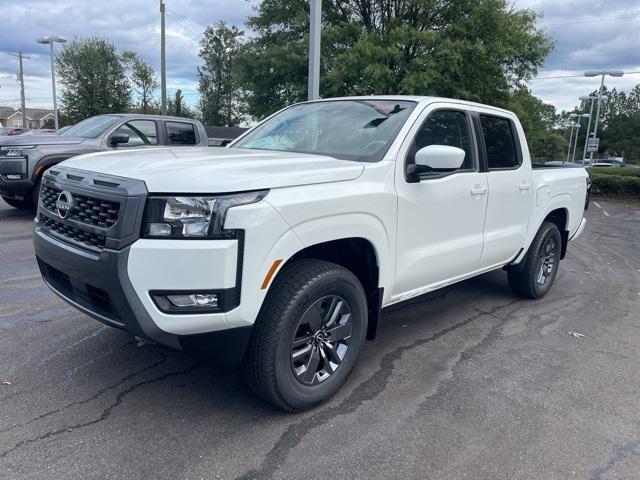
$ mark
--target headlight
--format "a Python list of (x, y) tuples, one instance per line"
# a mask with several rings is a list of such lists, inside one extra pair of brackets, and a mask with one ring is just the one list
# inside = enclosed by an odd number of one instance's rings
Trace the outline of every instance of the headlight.
[(259, 201), (266, 195), (267, 191), (256, 191), (236, 194), (211, 196), (154, 196), (149, 198), (147, 202), (142, 230), (143, 237), (150, 238), (217, 238), (231, 236), (223, 230), (227, 211), (232, 207), (254, 203)]

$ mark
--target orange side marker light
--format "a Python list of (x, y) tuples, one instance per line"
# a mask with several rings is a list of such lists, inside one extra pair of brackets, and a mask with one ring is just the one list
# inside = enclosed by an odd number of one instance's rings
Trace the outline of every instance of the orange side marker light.
[(282, 259), (278, 259), (276, 260), (275, 260), (268, 272), (262, 284), (261, 289), (263, 290), (267, 288), (273, 276), (282, 262), (284, 260)]

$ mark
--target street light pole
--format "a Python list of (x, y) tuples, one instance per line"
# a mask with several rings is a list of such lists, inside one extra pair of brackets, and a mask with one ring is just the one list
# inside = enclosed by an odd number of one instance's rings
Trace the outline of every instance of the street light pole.
[(57, 101), (54, 60), (55, 60), (54, 49), (54, 43), (65, 43), (66, 41), (65, 37), (55, 36), (48, 36), (37, 39), (36, 41), (41, 44), (49, 44), (50, 48), (50, 60), (52, 80), (52, 93), (53, 99), (54, 121), (54, 126), (57, 131), (59, 127), (59, 119)]
[(310, 7), (310, 21), (309, 44), (308, 84), (308, 100), (315, 100), (320, 98), (319, 91), (320, 63), (321, 27), (322, 0), (311, 0)]
[[(592, 77), (601, 76), (601, 82), (598, 95), (597, 111), (595, 120), (594, 125), (593, 138), (597, 138), (597, 131), (598, 125), (601, 106), (602, 90), (603, 92), (605, 76), (620, 77), (624, 76), (624, 72), (615, 70), (617, 71), (587, 71), (584, 73), (585, 77)], [(590, 162), (592, 162), (594, 152), (590, 152)]]
[(166, 90), (166, 74), (165, 51), (165, 0), (160, 0), (161, 26), (161, 107), (162, 115), (167, 115)]
[[(569, 124), (570, 128), (570, 136), (568, 144), (568, 148), (566, 160), (568, 162), (570, 158), (572, 145), (573, 141), (573, 131), (575, 124), (573, 122)], [(570, 121), (578, 115), (572, 113), (569, 117)]]

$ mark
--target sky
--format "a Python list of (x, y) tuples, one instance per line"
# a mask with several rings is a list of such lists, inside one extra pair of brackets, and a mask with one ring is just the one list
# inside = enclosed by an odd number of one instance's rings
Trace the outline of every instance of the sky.
[[(1, 23), (0, 32), (0, 106), (19, 107), (18, 59), (8, 54), (22, 50), (29, 58), (24, 60), (27, 107), (52, 107), (49, 46), (36, 43), (36, 38), (46, 35), (59, 35), (71, 39), (75, 37), (102, 36), (109, 38), (120, 50), (132, 49), (159, 70), (159, 43), (160, 27), (159, 0), (111, 0), (104, 2), (87, 0), (0, 0)], [(570, 109), (578, 103), (578, 97), (598, 88), (600, 79), (583, 77), (584, 70), (616, 69), (627, 72), (623, 78), (606, 77), (606, 85), (627, 91), (640, 82), (640, 0), (511, 0), (511, 8), (529, 8), (543, 14), (540, 23), (556, 42), (556, 47), (537, 76), (529, 85), (534, 94), (559, 109)], [(167, 0), (167, 94), (172, 96), (179, 87), (191, 105), (197, 101), (198, 42), (205, 26), (221, 20), (243, 28), (244, 21), (253, 11), (258, 0)]]

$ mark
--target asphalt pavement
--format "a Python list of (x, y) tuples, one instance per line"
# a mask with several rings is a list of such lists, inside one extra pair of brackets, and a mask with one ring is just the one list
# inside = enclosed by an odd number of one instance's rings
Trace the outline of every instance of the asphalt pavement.
[(599, 200), (587, 211), (588, 225), (583, 237), (571, 244), (551, 293), (537, 302), (512, 297), (503, 271), (487, 274), (384, 311), (377, 340), (367, 343), (355, 371), (338, 395), (321, 407), (301, 414), (283, 414), (253, 396), (235, 372), (204, 365), (181, 353), (139, 342), (124, 332), (108, 328), (67, 306), (46, 289), (37, 270), (31, 242), (32, 214), (22, 213), (0, 202), (0, 478), (5, 479), (409, 479), (640, 479), (640, 202)]

